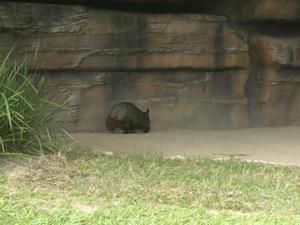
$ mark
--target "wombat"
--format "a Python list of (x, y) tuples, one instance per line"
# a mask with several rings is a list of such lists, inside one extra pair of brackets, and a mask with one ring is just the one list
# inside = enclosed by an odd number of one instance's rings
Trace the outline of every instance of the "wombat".
[(149, 109), (147, 109), (145, 113), (142, 111), (133, 104), (128, 102), (122, 102), (120, 103), (115, 105), (112, 109), (107, 118), (106, 123), (106, 127), (108, 131), (114, 132), (114, 130), (119, 129), (123, 130), (123, 134), (130, 133), (134, 133), (140, 130), (144, 132), (145, 133), (149, 132), (150, 128)]

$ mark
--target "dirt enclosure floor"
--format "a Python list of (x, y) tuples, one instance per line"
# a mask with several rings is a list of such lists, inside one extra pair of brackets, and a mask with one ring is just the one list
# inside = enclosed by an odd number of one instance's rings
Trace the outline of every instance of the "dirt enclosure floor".
[(152, 131), (147, 134), (121, 134), (99, 133), (78, 133), (72, 134), (75, 139), (80, 145), (89, 147), (92, 151), (107, 152), (131, 153), (140, 152), (158, 152), (167, 157), (198, 156), (205, 158), (217, 158), (217, 159), (234, 157), (245, 160), (267, 162), (279, 164), (300, 165), (300, 127), (278, 127), (276, 128), (254, 128), (234, 130), (182, 130)]

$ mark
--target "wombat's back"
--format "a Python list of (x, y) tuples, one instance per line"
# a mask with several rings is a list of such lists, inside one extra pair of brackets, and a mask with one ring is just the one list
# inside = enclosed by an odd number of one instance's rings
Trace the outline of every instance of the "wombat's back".
[(110, 118), (116, 120), (123, 120), (128, 118), (130, 114), (131, 115), (134, 116), (138, 113), (142, 113), (143, 112), (134, 105), (134, 104), (127, 102), (121, 102), (113, 107), (109, 115)]

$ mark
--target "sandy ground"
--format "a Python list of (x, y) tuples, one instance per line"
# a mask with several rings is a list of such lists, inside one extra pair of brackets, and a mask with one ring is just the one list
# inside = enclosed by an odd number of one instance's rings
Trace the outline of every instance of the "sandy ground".
[(152, 152), (158, 152), (166, 156), (198, 156), (206, 158), (227, 158), (233, 156), (245, 160), (254, 160), (265, 161), (273, 163), (283, 164), (300, 165), (300, 127), (279, 127), (277, 128), (257, 128), (233, 130), (180, 130), (158, 131), (153, 131), (147, 134), (120, 134), (98, 133), (80, 133), (72, 134), (76, 141), (81, 145), (86, 146), (95, 151), (104, 152), (124, 152), (128, 153), (149, 151)]

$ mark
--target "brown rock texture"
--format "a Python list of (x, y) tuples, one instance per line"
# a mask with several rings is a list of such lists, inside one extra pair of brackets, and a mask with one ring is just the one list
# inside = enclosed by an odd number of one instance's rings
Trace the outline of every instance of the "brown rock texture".
[(300, 22), (300, 2), (297, 0), (251, 0), (245, 2), (242, 7), (241, 16), (242, 21), (245, 22), (273, 21), (289, 22), (291, 23)]
[(300, 91), (300, 39), (297, 37), (277, 37), (260, 35), (251, 38), (250, 44), (251, 43), (253, 55), (253, 65), (256, 69), (256, 74), (258, 82), (258, 100), (259, 108), (262, 114), (263, 121), (265, 125), (285, 125), (300, 124), (300, 97), (299, 99)]
[[(221, 16), (189, 15), (150, 15), (103, 10), (90, 10), (83, 8), (71, 6), (44, 5), (38, 4), (8, 4), (11, 10), (6, 10), (7, 14), (3, 16), (3, 28), (10, 29), (12, 20), (11, 15), (19, 14), (13, 21), (17, 25), (16, 30), (20, 32), (18, 48), (18, 54), (22, 57), (25, 52), (30, 66), (46, 70), (59, 70), (63, 69), (76, 70), (99, 70), (103, 71), (114, 70), (179, 69), (177, 68), (205, 69), (209, 70), (229, 68), (246, 68), (248, 64), (248, 49), (244, 42), (229, 28), (225, 18)], [(41, 12), (41, 16), (31, 12), (39, 12), (47, 9), (50, 13)], [(12, 36), (8, 35), (7, 39), (14, 40)], [(23, 9), (21, 14), (19, 9)], [(28, 33), (23, 36), (23, 32)]]
[[(252, 124), (265, 125), (281, 125), (300, 124), (300, 34), (298, 30), (300, 19), (300, 3), (296, 0), (249, 0), (243, 1), (231, 0), (193, 1), (172, 0), (164, 2), (153, 0), (136, 1), (132, 0), (110, 2), (108, 9), (101, 8), (102, 3), (109, 1), (76, 1), (82, 5), (65, 4), (47, 4), (19, 2), (0, 2), (0, 50), (5, 51), (15, 45), (13, 56), (20, 61), (26, 56), (26, 63), (32, 68), (37, 68), (47, 72), (49, 79), (49, 87), (64, 97), (73, 96), (70, 104), (74, 112), (62, 122), (64, 127), (72, 131), (104, 131), (106, 116), (113, 105), (121, 101), (131, 101), (142, 109), (150, 108), (150, 116), (153, 129), (186, 128), (237, 128), (246, 127)], [(172, 6), (176, 8), (171, 13), (160, 13)], [(149, 12), (143, 10), (149, 6)], [(157, 12), (151, 11), (155, 9), (161, 9)], [(49, 0), (48, 2), (63, 3)]]

